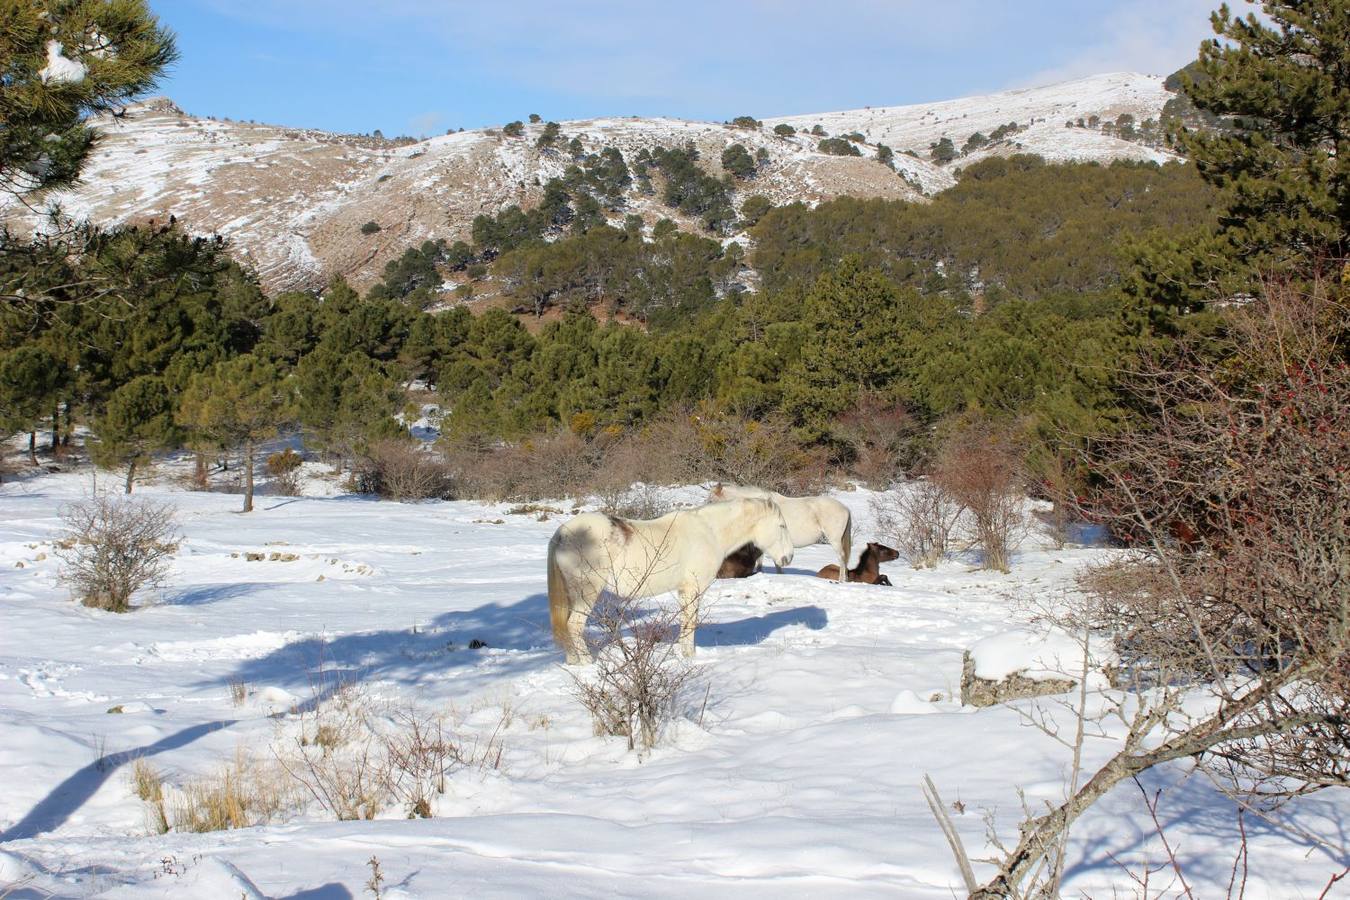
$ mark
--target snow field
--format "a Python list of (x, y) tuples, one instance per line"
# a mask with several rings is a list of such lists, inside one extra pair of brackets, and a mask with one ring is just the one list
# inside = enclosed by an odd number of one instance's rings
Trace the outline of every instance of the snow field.
[[(973, 646), (994, 647), (990, 663), (1017, 664), (999, 638), (1023, 621), (1022, 600), (1046, 598), (1071, 583), (1073, 573), (1112, 551), (1026, 543), (1006, 577), (954, 560), (925, 572), (887, 563), (894, 588), (827, 582), (810, 574), (831, 560), (827, 546), (801, 549), (788, 572), (717, 583), (704, 600), (707, 624), (698, 632), (699, 695), (662, 744), (643, 760), (619, 738), (596, 737), (548, 633), (544, 570), (547, 538), (567, 514), (544, 520), (473, 502), (398, 504), (351, 496), (260, 497), (255, 514), (238, 515), (238, 496), (138, 487), (178, 508), (184, 539), (169, 587), (142, 610), (118, 617), (73, 604), (56, 579), (57, 509), (89, 489), (88, 474), (60, 474), (0, 485), (0, 808), (0, 885), (20, 881), (59, 897), (362, 897), (371, 855), (381, 860), (387, 897), (517, 896), (951, 897), (960, 876), (917, 787), (926, 772), (935, 780), (973, 857), (986, 857), (985, 812), (1006, 842), (1015, 838), (1022, 788), (1033, 805), (1062, 798), (1070, 752), (1033, 728), (1014, 707), (962, 708), (958, 699), (962, 653)], [(409, 820), (394, 806), (373, 821), (333, 822), (312, 805), (273, 825), (209, 834), (153, 834), (129, 780), (133, 759), (144, 758), (176, 786), (216, 770), (240, 751), (264, 757), (314, 694), (315, 671), (339, 672), (373, 701), (446, 713), (458, 739), (475, 748), (499, 742), (501, 763), (458, 770), (428, 819)], [(1113, 793), (1077, 828), (1066, 896), (1107, 896), (1130, 885), (1121, 867), (1163, 858), (1138, 792), (1132, 785)], [(1201, 897), (1227, 883), (1236, 829), (1229, 806), (1199, 777), (1178, 766), (1156, 776), (1173, 840)], [(1251, 821), (1252, 897), (1315, 897), (1339, 863)], [(1295, 813), (1303, 828), (1330, 834), (1350, 809), (1331, 795), (1302, 802)], [(855, 543), (877, 538), (864, 490), (837, 494), (855, 513)], [(1089, 762), (1105, 760), (1115, 745), (1100, 739), (1087, 747)], [(699, 502), (700, 489), (670, 491), (676, 502)], [(243, 683), (248, 697), (236, 706), (230, 686)]]

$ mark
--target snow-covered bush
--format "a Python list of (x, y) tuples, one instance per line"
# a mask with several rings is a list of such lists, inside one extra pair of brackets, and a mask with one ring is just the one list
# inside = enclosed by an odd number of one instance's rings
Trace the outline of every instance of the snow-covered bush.
[(61, 515), (68, 532), (56, 551), (62, 562), (60, 577), (83, 605), (114, 612), (129, 611), (131, 598), (137, 591), (161, 585), (167, 577), (172, 556), (177, 550), (179, 536), (172, 506), (141, 498), (116, 498), (106, 495), (97, 495), (66, 507)]

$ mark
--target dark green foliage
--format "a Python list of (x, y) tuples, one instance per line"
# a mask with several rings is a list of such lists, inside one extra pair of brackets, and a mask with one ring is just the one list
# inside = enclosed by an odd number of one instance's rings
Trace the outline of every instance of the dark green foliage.
[(174, 422), (175, 402), (162, 378), (144, 374), (119, 387), (109, 398), (104, 412), (94, 424), (96, 439), (90, 446), (94, 461), (105, 467), (127, 466), (126, 491), (130, 494), (136, 467), (155, 453), (179, 446), (180, 436)]
[(966, 140), (961, 149), (961, 154), (966, 155), (985, 146), (989, 143), (989, 139), (981, 132), (975, 132)]
[(763, 123), (751, 116), (742, 115), (734, 118), (731, 122), (733, 127), (748, 129), (760, 129)]
[[(87, 121), (91, 115), (116, 110), (153, 87), (166, 67), (178, 57), (171, 33), (161, 27), (143, 0), (121, 0), (109, 3), (32, 0), (6, 4), (0, 14), (0, 133), (0, 189), (12, 193), (27, 193), (72, 182), (76, 177), (96, 138)], [(84, 68), (78, 75), (43, 77), (48, 65), (49, 43), (55, 41), (68, 62)]]
[(855, 144), (844, 138), (823, 138), (817, 145), (817, 151), (827, 154), (841, 156), (862, 156), (861, 152)]
[(537, 124), (542, 121), (541, 116), (536, 113), (530, 113), (528, 116), (528, 121), (532, 124)]
[[(829, 420), (854, 404), (862, 393), (883, 395), (893, 388), (902, 362), (893, 345), (900, 323), (899, 310), (902, 300), (894, 285), (875, 270), (866, 269), (859, 257), (847, 257), (835, 271), (822, 275), (804, 301), (803, 318), (806, 339), (796, 364), (784, 379), (784, 406), (812, 435), (822, 435)], [(905, 301), (917, 302), (917, 295), (911, 293)]]
[[(401, 429), (393, 418), (402, 405), (403, 393), (398, 382), (378, 361), (357, 350), (345, 351), (321, 346), (301, 360), (295, 372), (296, 416), (313, 446), (331, 453), (341, 460), (347, 460), (366, 449), (371, 442), (399, 434)], [(448, 343), (443, 346), (447, 353), (451, 350)]]
[(792, 126), (786, 123), (781, 123), (776, 125), (773, 130), (775, 134), (781, 137), (788, 137), (796, 134), (796, 129)]
[(721, 164), (724, 170), (736, 178), (743, 180), (754, 176), (757, 164), (743, 144), (735, 143), (728, 146), (721, 155)]
[(609, 209), (619, 210), (624, 204), (624, 196), (633, 181), (630, 171), (621, 153), (613, 147), (605, 147), (600, 154), (587, 160), (585, 166), (585, 185), (592, 192), (595, 199)]
[(521, 121), (517, 120), (508, 123), (502, 127), (502, 132), (506, 137), (519, 138), (524, 135), (524, 125)]
[(821, 125), (817, 123), (818, 124), (813, 125), (810, 132), (813, 136), (825, 136), (827, 133)]
[(368, 221), (361, 226), (359, 230), (364, 235), (371, 235), (380, 232), (383, 228), (376, 222), (372, 221)]
[(1181, 75), (1182, 88), (1196, 107), (1226, 123), (1220, 130), (1180, 130), (1175, 138), (1204, 178), (1219, 190), (1222, 212), (1216, 237), (1194, 248), (1194, 256), (1239, 261), (1239, 265), (1207, 266), (1231, 291), (1250, 286), (1257, 271), (1266, 276), (1302, 267), (1336, 279), (1347, 254), (1347, 226), (1350, 222), (1350, 64), (1350, 13), (1342, 0), (1274, 0), (1263, 5), (1267, 20), (1233, 18), (1225, 7), (1212, 17), (1217, 39), (1203, 43), (1194, 75)]
[(734, 222), (735, 214), (726, 185), (702, 170), (697, 163), (699, 155), (692, 143), (682, 148), (657, 148), (651, 155), (652, 163), (665, 178), (664, 203), (700, 220), (710, 231), (721, 232)]
[(194, 374), (178, 400), (177, 419), (179, 425), (195, 433), (198, 444), (211, 444), (239, 452), (243, 460), (246, 478), (243, 511), (250, 512), (253, 507), (253, 477), (256, 452), (260, 443), (277, 435), (284, 424), (291, 420), (295, 412), (293, 386), (274, 365), (252, 354), (245, 354), (216, 363), (208, 370)]
[(305, 292), (287, 292), (278, 295), (274, 300), (272, 312), (263, 323), (263, 334), (255, 352), (287, 369), (292, 368), (300, 358), (312, 350), (318, 341), (321, 308), (318, 296)]
[(752, 227), (766, 214), (773, 208), (772, 202), (765, 196), (757, 194), (746, 198), (742, 205), (741, 214), (741, 227), (746, 228)]
[(35, 344), (24, 344), (6, 353), (0, 353), (0, 437), (7, 437), (15, 432), (36, 430), (41, 419), (53, 412), (68, 381), (69, 375), (62, 363), (45, 347)]
[(550, 148), (554, 147), (560, 138), (560, 125), (556, 122), (551, 121), (546, 123), (539, 137), (536, 142), (536, 146), (541, 149)]
[(983, 284), (987, 293), (1029, 298), (1066, 291), (1096, 292), (1116, 284), (1130, 264), (1121, 248), (1155, 228), (1173, 233), (1200, 225), (1209, 219), (1211, 195), (1190, 166), (1120, 163), (1104, 167), (1093, 164), (1047, 166), (1039, 157), (1019, 156), (986, 159), (964, 169), (958, 185), (924, 204), (842, 198), (809, 210), (798, 204), (773, 209), (752, 231), (758, 245), (752, 261), (768, 291), (778, 291), (795, 282), (812, 283), (850, 254), (857, 254), (901, 286), (962, 292)]
[[(443, 281), (437, 267), (445, 255), (445, 241), (425, 241), (419, 248), (407, 248), (399, 259), (389, 261), (384, 268), (381, 281), (374, 286), (368, 294), (369, 300), (405, 299), (419, 291), (428, 294)], [(434, 297), (426, 296), (423, 305)]]
[(854, 143), (865, 143), (865, 137), (861, 132), (853, 131), (855, 132), (850, 132), (844, 135), (844, 138)]
[(471, 247), (462, 240), (457, 240), (447, 248), (443, 255), (446, 265), (453, 271), (463, 271), (475, 258)]
[(944, 136), (938, 141), (930, 145), (930, 159), (940, 165), (948, 163), (954, 160), (958, 157), (958, 153), (953, 143), (950, 138)]
[(989, 141), (992, 142), (1003, 140), (1025, 129), (1016, 122), (1010, 122), (995, 128), (989, 135)]
[(499, 258), (493, 269), (512, 295), (537, 316), (552, 306), (569, 308), (600, 303), (644, 317), (662, 317), (705, 307), (715, 300), (715, 282), (727, 282), (741, 267), (717, 242), (657, 225), (652, 244), (645, 243), (638, 234), (601, 224), (567, 239), (520, 248)]
[(884, 144), (877, 144), (876, 151), (876, 161), (894, 170), (894, 151), (888, 146)]

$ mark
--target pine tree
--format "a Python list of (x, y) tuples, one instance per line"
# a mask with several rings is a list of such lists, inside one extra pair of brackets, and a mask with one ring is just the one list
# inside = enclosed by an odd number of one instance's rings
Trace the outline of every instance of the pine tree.
[(41, 420), (55, 409), (66, 382), (66, 373), (59, 361), (46, 348), (33, 344), (26, 344), (0, 356), (0, 436), (25, 431), (29, 433), (28, 451), (31, 463), (37, 466), (36, 445), (36, 431)]
[(137, 468), (155, 452), (171, 449), (178, 445), (179, 435), (174, 422), (174, 402), (162, 378), (147, 375), (138, 377), (121, 386), (110, 396), (104, 413), (95, 423), (96, 442), (91, 445), (91, 454), (97, 464), (107, 467), (126, 465), (125, 493), (131, 493)]
[(809, 435), (821, 435), (831, 417), (850, 407), (862, 393), (884, 394), (894, 389), (894, 383), (902, 365), (895, 348), (895, 336), (900, 330), (900, 295), (895, 286), (876, 270), (867, 268), (858, 256), (846, 257), (838, 267), (822, 276), (806, 296), (803, 318), (807, 336), (798, 362), (784, 378), (785, 405)]
[(721, 156), (721, 164), (723, 169), (738, 179), (747, 179), (755, 175), (756, 165), (755, 161), (745, 146), (739, 143), (733, 143), (724, 150)]
[(1262, 4), (1265, 19), (1233, 17), (1226, 5), (1211, 16), (1217, 38), (1203, 43), (1194, 75), (1182, 75), (1183, 90), (1200, 110), (1221, 118), (1225, 127), (1209, 130), (1180, 130), (1175, 136), (1204, 178), (1220, 189), (1223, 208), (1219, 229), (1227, 255), (1265, 273), (1287, 269), (1298, 259), (1322, 273), (1337, 273), (1347, 256), (1350, 207), (1350, 7), (1343, 0), (1269, 0)]
[(67, 184), (76, 178), (96, 138), (89, 116), (116, 110), (153, 87), (167, 66), (177, 58), (172, 35), (160, 25), (144, 0), (117, 0), (113, 2), (71, 2), (67, 0), (30, 0), (6, 4), (0, 15), (0, 161), (0, 190), (19, 194)]
[(236, 450), (241, 454), (245, 473), (243, 512), (251, 512), (253, 508), (255, 458), (260, 443), (277, 435), (282, 425), (294, 416), (293, 388), (273, 364), (250, 353), (217, 364), (207, 371), (194, 375), (180, 398), (177, 414), (178, 422), (185, 428), (228, 449)]

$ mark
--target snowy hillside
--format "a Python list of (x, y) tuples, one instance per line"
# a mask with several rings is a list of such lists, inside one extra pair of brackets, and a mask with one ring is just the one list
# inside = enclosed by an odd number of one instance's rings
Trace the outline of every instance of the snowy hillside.
[[(99, 122), (105, 137), (91, 159), (79, 187), (54, 197), (69, 213), (106, 224), (175, 216), (195, 231), (225, 234), (273, 290), (318, 285), (327, 273), (340, 272), (365, 287), (387, 261), (427, 238), (466, 238), (472, 217), (516, 203), (529, 207), (542, 196), (542, 184), (573, 162), (567, 151), (535, 148), (543, 124), (527, 125), (521, 138), (512, 138), (491, 130), (466, 131), (410, 144), (186, 115), (166, 99), (134, 105), (121, 116)], [(720, 176), (721, 151), (735, 142), (768, 155), (754, 179), (737, 186), (737, 202), (761, 193), (776, 203), (820, 201), (843, 195), (911, 199), (952, 186), (955, 167), (990, 154), (1034, 152), (1056, 160), (1164, 159), (1168, 154), (1091, 129), (1065, 129), (1064, 120), (1095, 115), (1107, 121), (1126, 111), (1141, 121), (1157, 119), (1168, 95), (1157, 77), (1126, 74), (1100, 76), (1048, 87), (910, 107), (881, 108), (766, 120), (761, 129), (657, 118), (611, 118), (561, 123), (561, 145), (577, 137), (587, 153), (614, 145), (630, 160), (642, 149), (694, 142), (707, 169)], [(945, 167), (927, 159), (928, 144), (946, 135), (959, 147), (971, 133), (1015, 121), (1027, 129)], [(816, 123), (835, 136), (859, 130), (865, 137), (858, 157), (819, 153), (819, 138), (806, 132)], [(629, 191), (625, 213), (639, 213), (649, 225), (668, 215), (690, 229), (697, 226), (635, 188)], [(895, 172), (874, 160), (877, 142), (895, 149)], [(22, 208), (0, 209), (8, 222), (22, 226), (33, 221)], [(788, 138), (773, 133), (772, 126), (786, 121), (801, 130)], [(371, 235), (360, 230), (369, 221), (382, 227)], [(905, 156), (911, 147), (924, 158)]]
[[(964, 708), (958, 699), (963, 650), (1021, 621), (1017, 598), (1052, 596), (1080, 567), (1113, 551), (1085, 548), (1055, 550), (1033, 535), (1014, 560), (1011, 577), (973, 570), (959, 560), (922, 572), (887, 563), (894, 588), (829, 583), (811, 576), (831, 555), (825, 546), (801, 550), (789, 572), (717, 583), (709, 594), (696, 657), (703, 691), (667, 742), (642, 762), (617, 738), (596, 737), (547, 632), (544, 561), (547, 538), (572, 508), (523, 514), (467, 502), (406, 505), (348, 496), (261, 497), (257, 513), (238, 515), (238, 497), (153, 486), (138, 489), (177, 508), (185, 534), (170, 582), (155, 605), (120, 617), (76, 606), (56, 580), (57, 508), (89, 491), (89, 474), (70, 473), (0, 485), (0, 894), (17, 884), (20, 897), (368, 897), (369, 859), (379, 859), (385, 897), (953, 897), (961, 878), (918, 788), (925, 772), (938, 784), (971, 856), (986, 857), (986, 813), (1006, 841), (1015, 836), (1021, 788), (1032, 805), (1062, 797), (1070, 751), (1026, 724), (1014, 707)], [(138, 761), (163, 776), (169, 796), (238, 759), (267, 766), (313, 705), (324, 672), (337, 673), (380, 709), (413, 705), (442, 712), (476, 761), (454, 773), (428, 819), (411, 820), (395, 805), (371, 821), (336, 822), (306, 796), (268, 825), (206, 834), (158, 833), (131, 780)], [(1167, 861), (1136, 788), (1122, 785), (1075, 829), (1065, 896), (1134, 896), (1130, 875)], [(1232, 811), (1208, 783), (1177, 766), (1150, 778), (1196, 896), (1222, 896), (1236, 844)], [(1342, 865), (1249, 818), (1250, 898), (1312, 897)], [(1333, 833), (1350, 811), (1341, 797), (1301, 800), (1294, 816), (1311, 833)], [(855, 514), (855, 541), (875, 536), (866, 491), (838, 494)], [(1088, 744), (1093, 761), (1113, 751), (1110, 739)], [(673, 498), (695, 503), (703, 492), (688, 487)]]
[[(1038, 154), (1052, 161), (1125, 159), (1160, 161), (1175, 158), (1173, 154), (1087, 128), (1065, 128), (1065, 123), (1095, 116), (1104, 121), (1113, 121), (1122, 114), (1130, 114), (1138, 123), (1158, 119), (1171, 94), (1163, 87), (1164, 78), (1134, 73), (1112, 73), (1042, 87), (1017, 90), (936, 103), (790, 116), (765, 120), (766, 127), (784, 123), (806, 131), (819, 124), (830, 134), (861, 133), (869, 143), (890, 145), (898, 154), (911, 149), (926, 158), (930, 145), (946, 137), (959, 149), (971, 135), (978, 132), (988, 136), (1001, 126), (1012, 123), (1025, 127), (1001, 143), (975, 151), (956, 164), (960, 166), (988, 156), (1021, 152)], [(950, 172), (944, 169), (938, 182), (925, 182), (925, 188), (941, 190), (953, 183)]]

